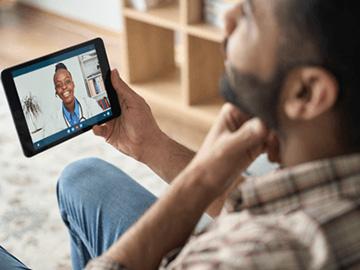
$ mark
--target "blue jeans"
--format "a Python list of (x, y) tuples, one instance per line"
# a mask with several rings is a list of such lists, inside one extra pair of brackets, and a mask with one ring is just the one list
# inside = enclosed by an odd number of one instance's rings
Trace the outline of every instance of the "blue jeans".
[[(73, 269), (78, 270), (83, 269), (88, 261), (92, 258), (100, 255), (105, 251), (154, 203), (157, 198), (119, 169), (108, 163), (96, 158), (89, 158), (72, 163), (66, 167), (60, 177), (57, 188), (57, 194), (60, 213), (62, 218), (69, 230), (71, 243), (71, 253)], [(0, 270), (17, 269), (29, 269), (20, 261), (0, 246)]]
[[(59, 207), (61, 216), (69, 231), (71, 244), (71, 254), (73, 269), (78, 270), (83, 269), (89, 260), (102, 254), (156, 201), (156, 197), (119, 169), (104, 161), (96, 158), (89, 158), (72, 163), (65, 168), (60, 177), (57, 188), (57, 194)], [(0, 269), (28, 269), (19, 261), (0, 247)], [(200, 230), (208, 224), (212, 220), (205, 214), (200, 221), (196, 229)]]
[(18, 269), (16, 270), (24, 269), (29, 270), (21, 261), (9, 253), (2, 247), (0, 245), (0, 269), (3, 270), (9, 270)]
[(57, 193), (60, 212), (61, 216), (69, 230), (70, 235), (72, 264), (74, 270), (78, 270), (83, 269), (89, 260), (102, 254), (156, 201), (156, 197), (119, 169), (104, 161), (96, 158), (90, 158), (75, 162), (66, 167), (60, 177), (57, 188)]

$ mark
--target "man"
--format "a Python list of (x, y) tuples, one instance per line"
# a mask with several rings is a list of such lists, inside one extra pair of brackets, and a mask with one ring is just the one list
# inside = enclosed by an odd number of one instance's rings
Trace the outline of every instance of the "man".
[[(70, 231), (74, 269), (79, 269), (87, 264), (87, 269), (247, 269), (359, 269), (360, 261), (359, 203), (360, 163), (359, 146), (360, 131), (357, 123), (359, 95), (359, 42), (352, 27), (359, 24), (359, 6), (356, 1), (332, 0), (243, 0), (227, 15), (227, 72), (222, 84), (222, 90), (234, 105), (226, 104), (200, 150), (196, 155), (167, 137), (157, 126), (146, 103), (121, 80), (116, 72), (112, 72), (112, 82), (119, 95), (123, 111), (122, 117), (108, 124), (94, 128), (94, 132), (121, 151), (143, 162), (172, 184), (168, 192), (154, 203), (155, 198), (113, 166), (97, 159), (88, 159), (72, 164), (64, 170), (58, 185), (59, 206), (62, 216)], [(238, 176), (259, 153), (268, 151), (272, 160), (280, 160), (284, 169), (260, 178), (251, 178), (239, 183)], [(216, 218), (225, 198), (229, 199), (227, 204), (229, 213), (217, 217), (201, 234), (190, 236), (205, 210)]]
[(74, 93), (75, 85), (71, 74), (63, 63), (59, 63), (55, 66), (54, 83), (56, 94), (62, 101), (62, 113), (64, 121), (67, 127), (75, 126), (86, 119), (84, 115), (83, 108), (80, 103), (75, 97)]
[[(95, 133), (103, 137), (117, 149), (145, 163), (166, 180), (173, 180), (169, 191), (142, 215), (143, 210), (153, 203), (153, 198), (141, 189), (132, 187), (122, 175), (105, 163), (98, 167), (112, 171), (106, 177), (88, 180), (86, 171), (90, 171), (94, 178), (93, 160), (82, 161), (67, 168), (59, 182), (59, 195), (60, 209), (74, 239), (78, 242), (77, 249), (86, 263), (89, 258), (100, 256), (87, 265), (87, 269), (235, 269), (360, 269), (360, 214), (358, 210), (360, 190), (360, 130), (358, 122), (360, 96), (359, 67), (360, 45), (353, 28), (359, 21), (360, 5), (355, 1), (333, 0), (242, 0), (227, 16), (227, 52), (226, 75), (222, 83), (222, 91), (234, 105), (225, 105), (219, 117), (198, 153), (192, 158), (192, 153), (169, 139), (159, 130), (143, 100), (138, 96), (113, 72), (112, 81), (122, 103), (123, 115), (112, 123), (94, 128)], [(252, 178), (238, 184), (237, 177), (260, 152), (267, 151), (272, 159), (280, 160), (284, 169), (261, 178)], [(219, 217), (200, 234), (190, 237), (204, 211), (216, 216), (229, 192), (230, 213)], [(95, 192), (105, 194), (93, 202)], [(89, 201), (90, 205), (86, 211), (85, 203)], [(80, 206), (75, 205), (80, 196)]]

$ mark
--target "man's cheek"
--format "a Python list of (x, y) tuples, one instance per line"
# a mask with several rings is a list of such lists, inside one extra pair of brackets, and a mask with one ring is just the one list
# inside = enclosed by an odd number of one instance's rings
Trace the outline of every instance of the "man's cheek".
[(239, 72), (243, 74), (259, 74), (257, 66), (256, 59), (257, 58), (252, 57), (252, 53), (250, 52), (245, 52), (245, 49), (244, 51), (240, 51), (234, 52), (230, 55), (228, 59), (231, 65), (232, 66)]

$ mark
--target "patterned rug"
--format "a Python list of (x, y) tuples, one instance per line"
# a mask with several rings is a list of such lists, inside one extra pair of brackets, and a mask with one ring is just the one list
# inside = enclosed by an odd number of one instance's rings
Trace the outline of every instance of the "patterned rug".
[[(144, 186), (157, 195), (161, 194), (166, 188), (165, 184), (145, 166), (121, 154), (108, 145), (100, 138), (95, 137), (91, 131), (30, 159), (23, 156), (3, 91), (0, 85), (0, 153), (0, 244), (31, 268), (36, 269), (51, 269), (56, 270), (71, 269), (69, 250), (69, 240), (67, 231), (60, 218), (58, 211), (55, 191), (57, 178), (64, 167), (72, 161), (91, 156), (99, 157), (114, 164), (126, 172)], [(68, 152), (72, 152), (69, 158)]]

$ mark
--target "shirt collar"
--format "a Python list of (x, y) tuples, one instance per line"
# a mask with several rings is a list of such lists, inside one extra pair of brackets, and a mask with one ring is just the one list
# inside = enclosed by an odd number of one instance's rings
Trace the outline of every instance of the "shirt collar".
[[(74, 113), (79, 119), (80, 117), (80, 106), (78, 101), (75, 97), (75, 106), (74, 111), (73, 115)], [(71, 119), (70, 118), (72, 114), (72, 113), (68, 111), (64, 104), (64, 103), (62, 104), (63, 110), (63, 111), (67, 119)]]
[[(351, 155), (311, 162), (291, 168), (280, 170), (262, 177), (257, 177), (249, 178), (243, 183), (231, 194), (229, 202), (234, 211), (239, 211), (245, 209), (257, 209), (261, 211), (272, 210), (283, 210), (290, 207), (297, 208), (301, 207), (303, 202), (299, 199), (300, 196), (320, 186), (322, 188), (340, 192), (337, 187), (344, 184), (347, 179), (357, 177), (357, 183), (360, 183), (360, 153)], [(348, 189), (353, 194), (348, 194), (356, 198), (360, 198), (360, 188)], [(323, 192), (324, 196), (333, 196), (334, 192)]]

